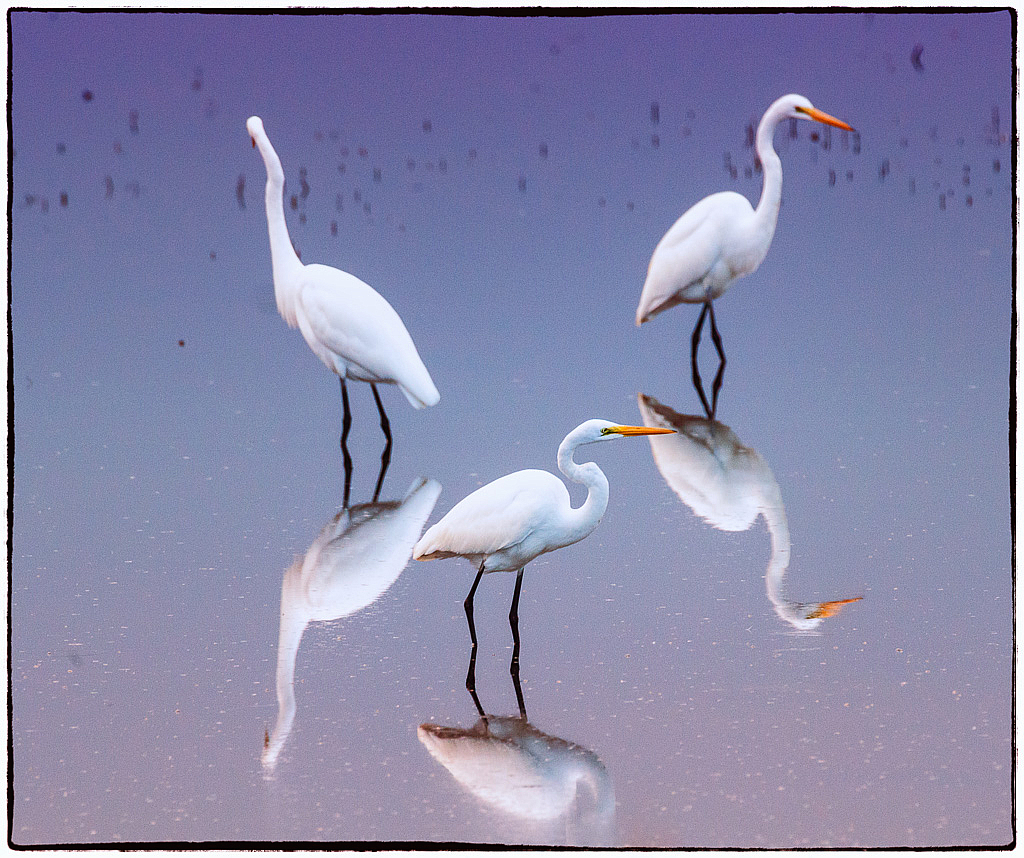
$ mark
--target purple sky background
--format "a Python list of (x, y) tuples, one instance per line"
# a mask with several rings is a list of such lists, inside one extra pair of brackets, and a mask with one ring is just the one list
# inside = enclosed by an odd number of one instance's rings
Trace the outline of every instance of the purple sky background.
[[(794, 546), (787, 588), (804, 600), (864, 595), (810, 639), (791, 636), (763, 596), (768, 537), (760, 521), (743, 534), (715, 531), (679, 502), (638, 440), (594, 453), (612, 483), (609, 513), (590, 539), (531, 565), (523, 589), (524, 689), (535, 726), (597, 752), (617, 785), (615, 846), (993, 845), (1009, 838), (1011, 603), (1007, 429), (1012, 246), (1012, 75), (1009, 13), (763, 14), (621, 16), (64, 14), (15, 12), (12, 21), (12, 310), (15, 465), (13, 568), (15, 841), (29, 843), (210, 839), (556, 841), (565, 831), (532, 829), (476, 804), (418, 744), (415, 725), (430, 720), (470, 727), (476, 715), (462, 685), (469, 645), (461, 604), (472, 578), (467, 562), (416, 564), (368, 611), (307, 633), (300, 655), (297, 724), (274, 782), (258, 772), (264, 726), (272, 725), (280, 575), (341, 505), (338, 386), (274, 309), (263, 200), (264, 171), (243, 124), (259, 113), (296, 194), (303, 167), (312, 191), (287, 217), (302, 259), (344, 267), (381, 291), (402, 315), (443, 397), (438, 407), (414, 413), (394, 390), (384, 390), (396, 444), (384, 494), (395, 499), (420, 474), (443, 484), (432, 522), (479, 484), (520, 467), (550, 467), (563, 434), (589, 416), (638, 423), (637, 391), (691, 415), (701, 408), (689, 381), (688, 344), (696, 308), (678, 307), (637, 330), (632, 320), (651, 250), (678, 215), (704, 195), (730, 187), (756, 201), (761, 189), (743, 133), (777, 95), (797, 91), (858, 129), (859, 138), (775, 135), (784, 170), (783, 207), (768, 259), (715, 305), (729, 360), (718, 417), (769, 464), (784, 499)], [(482, 697), (511, 712), (506, 645), (511, 576), (489, 576), (478, 597)], [(381, 446), (372, 397), (353, 386), (355, 499), (369, 497)]]

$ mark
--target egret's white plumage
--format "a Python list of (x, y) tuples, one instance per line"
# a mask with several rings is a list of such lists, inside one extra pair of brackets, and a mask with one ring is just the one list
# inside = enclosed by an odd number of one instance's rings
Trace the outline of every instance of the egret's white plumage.
[(815, 108), (803, 96), (792, 94), (777, 99), (764, 114), (757, 129), (755, 148), (763, 170), (763, 194), (755, 210), (742, 194), (726, 191), (710, 195), (694, 205), (678, 219), (657, 245), (651, 259), (636, 314), (637, 326), (679, 303), (708, 303), (722, 295), (736, 280), (753, 272), (765, 258), (773, 237), (781, 202), (782, 172), (781, 162), (773, 147), (773, 136), (778, 123), (789, 118), (809, 119), (851, 131), (851, 126)]
[(258, 148), (267, 169), (266, 205), (276, 303), (280, 313), (290, 327), (298, 327), (310, 348), (324, 364), (343, 380), (347, 378), (372, 383), (396, 384), (414, 407), (423, 408), (438, 403), (439, 394), (401, 318), (388, 302), (370, 286), (352, 274), (322, 264), (303, 264), (291, 244), (284, 215), (284, 173), (280, 161), (267, 136), (261, 118), (254, 116), (247, 120), (247, 129), (254, 145)]
[(566, 486), (548, 471), (525, 470), (504, 476), (478, 489), (462, 500), (425, 533), (413, 549), (413, 558), (420, 560), (461, 556), (480, 564), (481, 572), (520, 570), (537, 556), (580, 541), (596, 528), (606, 509), (608, 501), (608, 480), (594, 462), (576, 463), (572, 455), (580, 445), (632, 435), (659, 434), (674, 431), (669, 429), (623, 426), (594, 418), (585, 422), (568, 434), (558, 448), (558, 467), (567, 477), (588, 487), (588, 497), (582, 506), (573, 509)]
[(442, 520), (429, 529), (417, 547), (416, 559), (425, 560), (461, 556), (477, 561), (486, 558), (485, 571), (514, 571), (539, 554), (557, 547), (548, 531), (560, 531), (563, 535), (563, 544), (568, 545), (587, 534), (576, 536), (578, 529), (570, 519), (579, 510), (572, 510), (569, 493), (562, 482), (549, 472), (531, 469), (509, 474), (480, 488), (455, 506)]

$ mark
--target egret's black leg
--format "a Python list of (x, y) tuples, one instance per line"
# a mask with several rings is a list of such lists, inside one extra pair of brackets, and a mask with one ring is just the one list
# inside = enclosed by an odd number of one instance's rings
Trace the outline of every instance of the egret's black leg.
[(713, 383), (712, 404), (710, 418), (714, 419), (717, 407), (717, 400), (723, 381), (726, 362), (722, 339), (717, 328), (713, 306), (714, 305), (709, 303), (710, 310), (711, 332), (712, 339), (718, 352), (720, 359), (720, 364)]
[(712, 410), (708, 403), (706, 396), (704, 392), (697, 359), (702, 328), (705, 318), (708, 313), (711, 302), (705, 302), (703, 306), (691, 336), (691, 367), (693, 384), (700, 398), (706, 414), (710, 418), (712, 414)]
[(476, 590), (484, 572), (484, 561), (482, 561), (472, 586), (464, 602), (464, 606), (471, 637), (471, 655), (466, 680), (466, 687), (470, 692), (478, 708), (483, 713), (476, 695), (475, 686), (475, 666), (477, 650), (477, 640), (473, 612), (473, 602)]
[(377, 502), (383, 483), (384, 477), (390, 463), (392, 446), (392, 438), (389, 421), (385, 412), (376, 384), (371, 383), (371, 387), (380, 415), (380, 425), (385, 435), (386, 443), (381, 458), (381, 467), (373, 498), (373, 502)]
[(518, 608), (525, 566), (518, 571), (509, 618), (514, 644), (512, 660), (510, 666), (510, 670), (520, 710), (521, 717), (526, 718), (525, 707), (520, 682), (520, 644)]
[(470, 631), (472, 645), (475, 650), (477, 644), (477, 640), (473, 612), (473, 603), (476, 591), (483, 574), (485, 561), (482, 561), (470, 590), (464, 602), (464, 606)]
[(343, 408), (343, 415), (342, 432), (340, 442), (343, 457), (345, 473), (345, 480), (343, 502), (343, 507), (347, 508), (349, 504), (353, 464), (347, 445), (347, 439), (351, 426), (351, 416), (346, 384), (343, 376), (339, 376)]
[(519, 570), (517, 574), (512, 602), (509, 615), (509, 620), (513, 638), (514, 645), (511, 666), (511, 671), (514, 675), (518, 674), (519, 668), (520, 639), (518, 626), (519, 620), (518, 609), (523, 577), (524, 567)]

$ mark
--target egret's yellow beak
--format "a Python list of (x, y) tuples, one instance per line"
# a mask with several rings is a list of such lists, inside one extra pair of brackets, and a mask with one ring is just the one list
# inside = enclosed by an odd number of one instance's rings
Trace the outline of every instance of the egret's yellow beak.
[(676, 432), (674, 429), (618, 425), (609, 428), (606, 430), (609, 434), (614, 433), (626, 436), (665, 434), (672, 434)]
[(808, 615), (808, 619), (828, 618), (835, 615), (846, 605), (860, 600), (864, 597), (856, 597), (848, 599), (824, 602), (819, 605), (817, 609)]
[(850, 131), (854, 130), (850, 125), (824, 112), (812, 107), (806, 108), (797, 106), (796, 110), (805, 114), (809, 118), (822, 123)]

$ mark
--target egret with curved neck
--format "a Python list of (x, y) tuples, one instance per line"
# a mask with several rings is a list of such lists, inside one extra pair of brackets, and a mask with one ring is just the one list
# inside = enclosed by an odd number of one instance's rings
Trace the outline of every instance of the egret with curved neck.
[(517, 576), (509, 618), (514, 640), (512, 674), (518, 674), (518, 605), (525, 566), (539, 555), (579, 542), (595, 529), (606, 511), (609, 495), (609, 484), (602, 470), (593, 462), (577, 463), (572, 456), (581, 445), (632, 436), (673, 433), (673, 429), (626, 426), (593, 418), (578, 426), (563, 439), (558, 450), (557, 461), (560, 471), (571, 480), (587, 486), (588, 495), (581, 507), (573, 508), (565, 484), (550, 472), (533, 469), (523, 470), (502, 477), (476, 490), (461, 501), (426, 532), (413, 548), (413, 556), (417, 561), (460, 556), (478, 564), (477, 574), (464, 603), (473, 647), (467, 684), (471, 691), (477, 642), (473, 616), (473, 598), (484, 573), (516, 570)]
[[(340, 380), (344, 414), (341, 441), (348, 476), (351, 472), (351, 459), (346, 444), (351, 422), (346, 379), (369, 382), (377, 405), (386, 442), (382, 463), (389, 462), (392, 441), (389, 422), (376, 385), (395, 384), (417, 410), (438, 403), (440, 396), (401, 318), (388, 302), (370, 286), (353, 275), (330, 266), (302, 263), (290, 240), (284, 213), (284, 174), (281, 162), (266, 134), (262, 120), (254, 115), (245, 123), (253, 145), (259, 150), (267, 170), (266, 207), (276, 305), (289, 327), (298, 327), (311, 350)], [(345, 500), (347, 506), (349, 485), (347, 478)]]
[(714, 415), (714, 406), (708, 406), (697, 368), (697, 352), (705, 316), (710, 315), (712, 337), (720, 358), (719, 377), (725, 367), (725, 354), (714, 316), (713, 300), (721, 296), (736, 280), (755, 271), (766, 256), (774, 234), (781, 202), (782, 180), (782, 162), (772, 146), (776, 127), (785, 119), (806, 119), (847, 130), (853, 130), (850, 125), (817, 109), (804, 96), (791, 94), (777, 99), (764, 114), (757, 129), (755, 147), (763, 172), (762, 194), (756, 209), (740, 193), (725, 191), (710, 195), (694, 205), (678, 219), (657, 245), (652, 256), (636, 313), (636, 325), (640, 325), (679, 303), (701, 303), (703, 307), (691, 337), (691, 360), (694, 382), (709, 417)]

